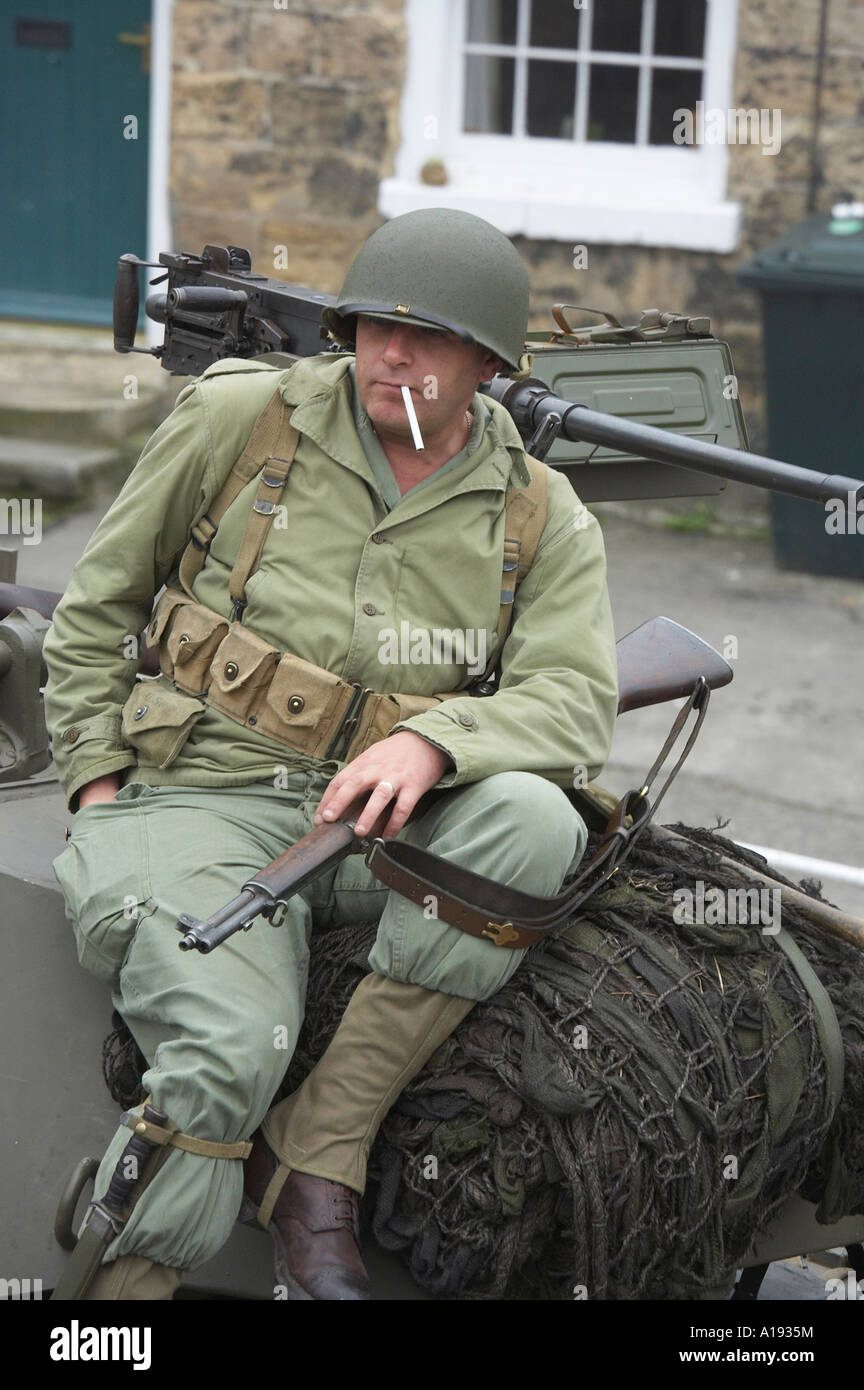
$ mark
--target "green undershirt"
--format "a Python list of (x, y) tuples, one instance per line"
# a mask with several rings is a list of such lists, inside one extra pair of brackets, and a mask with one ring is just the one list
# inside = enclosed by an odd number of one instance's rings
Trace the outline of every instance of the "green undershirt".
[(479, 409), (475, 409), (472, 427), (465, 447), (457, 454), (405, 492), (401, 492), (388, 459), (381, 445), (370, 418), (361, 404), (357, 390), (355, 368), (353, 362), (348, 369), (352, 388), (352, 405), (357, 433), (387, 509), (391, 511), (402, 501), (426, 486), (429, 482), (458, 467), (467, 457), (478, 449), (490, 417), (490, 413), (483, 400), (479, 398)]

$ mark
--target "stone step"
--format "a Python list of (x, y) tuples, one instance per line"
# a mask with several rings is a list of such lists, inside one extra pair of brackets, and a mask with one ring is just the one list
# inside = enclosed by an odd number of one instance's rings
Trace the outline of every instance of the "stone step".
[[(27, 498), (74, 499), (88, 494), (96, 483), (113, 478), (120, 480), (129, 467), (129, 450), (108, 444), (79, 443), (30, 438), (0, 437), (0, 500), (15, 496)], [(0, 530), (9, 530), (9, 506), (0, 511)]]
[(27, 385), (18, 390), (3, 383), (0, 387), (0, 436), (74, 442), (122, 441), (134, 434), (151, 433), (165, 416), (165, 397), (150, 391), (128, 400), (85, 392), (75, 393), (67, 389), (59, 391), (45, 388), (37, 392)]
[(150, 433), (170, 411), (185, 380), (167, 375), (154, 357), (144, 354), (117, 354), (113, 349), (113, 338), (110, 329), (61, 326), (2, 319), (0, 323), (0, 435), (80, 442), (106, 440), (112, 443), (140, 432)]
[[(56, 516), (90, 498), (96, 484), (115, 490), (127, 475), (147, 438), (170, 411), (184, 380), (168, 376), (151, 355), (114, 353), (111, 329), (0, 320), (0, 500), (21, 497), (44, 498)], [(0, 512), (0, 526), (7, 525), (8, 506)]]

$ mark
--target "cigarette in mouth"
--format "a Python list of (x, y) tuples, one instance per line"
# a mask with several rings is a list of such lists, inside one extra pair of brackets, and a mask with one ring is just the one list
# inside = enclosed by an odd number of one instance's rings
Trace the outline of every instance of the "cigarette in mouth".
[(417, 451), (424, 450), (424, 445), (410, 391), (410, 388), (406, 385), (402, 385), (401, 390), (411, 429), (414, 444)]

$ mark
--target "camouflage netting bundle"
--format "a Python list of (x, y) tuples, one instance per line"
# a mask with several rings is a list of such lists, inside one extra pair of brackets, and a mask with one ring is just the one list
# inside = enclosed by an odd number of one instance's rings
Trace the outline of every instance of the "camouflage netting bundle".
[[(574, 1298), (574, 1288), (593, 1299), (717, 1298), (727, 1295), (746, 1250), (791, 1193), (803, 1192), (825, 1222), (864, 1208), (864, 962), (859, 951), (813, 926), (784, 898), (781, 919), (829, 991), (840, 1025), (846, 1061), (843, 1095), (830, 1123), (826, 1063), (812, 999), (775, 937), (755, 926), (678, 924), (673, 917), (677, 887), (740, 888), (741, 878), (716, 862), (717, 851), (759, 868), (765, 862), (710, 832), (679, 829), (692, 838), (673, 842), (649, 828), (624, 867), (564, 932), (534, 948), (508, 985), (474, 1009), (394, 1105), (377, 1139), (370, 1166), (373, 1229), (383, 1248), (400, 1251), (417, 1283), (438, 1294), (480, 1298)], [(307, 1016), (283, 1092), (294, 1090), (326, 1046), (366, 965), (375, 923), (314, 933)]]

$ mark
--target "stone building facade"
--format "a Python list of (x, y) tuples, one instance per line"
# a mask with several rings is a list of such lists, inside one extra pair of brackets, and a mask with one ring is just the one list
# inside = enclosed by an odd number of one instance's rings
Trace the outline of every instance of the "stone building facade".
[[(400, 137), (400, 106), (406, 67), (405, 0), (174, 0), (170, 195), (175, 249), (198, 250), (206, 242), (248, 244), (259, 270), (334, 292), (354, 251), (380, 222), (379, 185), (392, 174)], [(828, 211), (836, 195), (864, 193), (864, 4), (859, 0), (832, 0), (822, 69), (821, 128), (812, 148), (822, 0), (739, 0), (732, 100), (735, 106), (782, 110), (783, 149), (770, 159), (754, 144), (730, 148), (727, 195), (743, 210), (738, 246), (726, 253), (655, 246), (591, 244), (587, 273), (572, 268), (573, 241), (583, 240), (576, 225), (570, 241), (513, 237), (530, 271), (533, 291), (532, 328), (545, 327), (553, 300), (582, 302), (627, 314), (649, 306), (710, 315), (715, 332), (732, 343), (753, 446), (765, 445), (761, 419), (760, 307), (757, 295), (737, 283), (735, 270), (761, 247), (806, 215), (812, 185), (817, 211)]]

